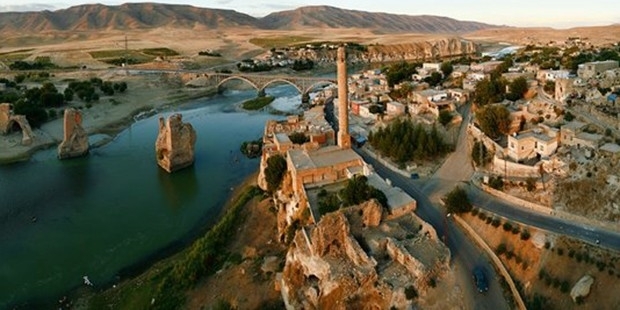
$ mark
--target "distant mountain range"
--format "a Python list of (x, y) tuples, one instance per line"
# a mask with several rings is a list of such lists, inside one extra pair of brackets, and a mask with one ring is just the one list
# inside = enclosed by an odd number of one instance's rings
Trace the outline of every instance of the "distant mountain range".
[(231, 10), (202, 8), (185, 5), (179, 5), (148, 3), (130, 3), (117, 6), (109, 6), (98, 4), (76, 6), (56, 11), (24, 12), (10, 12), (0, 13), (0, 32), (38, 33), (50, 31), (88, 31), (149, 29), (163, 27), (198, 29), (220, 29), (244, 27), (258, 29), (289, 30), (317, 28), (362, 28), (385, 33), (401, 33), (405, 32), (428, 33), (462, 33), (491, 28), (496, 28), (500, 26), (468, 21), (461, 21), (446, 17), (423, 15), (415, 16), (347, 10), (328, 6), (309, 6), (287, 11), (276, 12), (261, 18), (257, 18)]

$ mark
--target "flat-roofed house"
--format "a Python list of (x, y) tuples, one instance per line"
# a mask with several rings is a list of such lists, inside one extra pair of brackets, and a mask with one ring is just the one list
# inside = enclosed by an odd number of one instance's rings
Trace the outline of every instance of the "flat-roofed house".
[(553, 154), (554, 154), (558, 146), (558, 139), (553, 132), (543, 133), (537, 130), (528, 130), (518, 134), (508, 135), (508, 156), (515, 161), (520, 162), (535, 158), (547, 158)]

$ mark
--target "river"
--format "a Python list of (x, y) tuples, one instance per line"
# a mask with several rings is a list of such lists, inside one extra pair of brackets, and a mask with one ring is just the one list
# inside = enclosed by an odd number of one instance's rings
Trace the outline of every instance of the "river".
[[(245, 112), (234, 109), (239, 103), (256, 95), (253, 91), (229, 91), (212, 97), (195, 100), (176, 108), (136, 122), (115, 137), (112, 142), (95, 149), (85, 158), (61, 161), (57, 159), (55, 149), (40, 151), (27, 162), (0, 167), (0, 309), (15, 305), (49, 305), (63, 294), (84, 284), (82, 277), (87, 275), (96, 289), (124, 279), (127, 275), (127, 270), (159, 258), (187, 243), (214, 223), (233, 187), (259, 168), (259, 161), (244, 158), (239, 151), (240, 142), (261, 137), (266, 120), (283, 118), (262, 112)], [(166, 173), (156, 165), (154, 145), (158, 130), (158, 117), (171, 115), (174, 111), (182, 113), (184, 121), (192, 124), (197, 132), (194, 166), (173, 174)], [(290, 108), (300, 103), (301, 97), (292, 86), (277, 86), (267, 90), (268, 94), (277, 96), (278, 107)]]

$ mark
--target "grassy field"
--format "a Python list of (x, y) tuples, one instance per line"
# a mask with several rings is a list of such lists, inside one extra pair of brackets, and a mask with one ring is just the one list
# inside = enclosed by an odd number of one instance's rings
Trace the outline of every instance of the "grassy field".
[(167, 48), (163, 47), (165, 48), (152, 48), (142, 49), (141, 52), (147, 55), (164, 57), (175, 56), (179, 55), (179, 53), (171, 49)]
[(0, 59), (7, 62), (13, 62), (22, 60), (31, 56), (33, 54), (25, 53), (19, 53), (15, 54), (10, 54), (0, 55)]
[(276, 48), (287, 47), (287, 46), (300, 44), (305, 42), (309, 42), (316, 39), (312, 37), (298, 36), (279, 36), (275, 37), (271, 37), (253, 38), (248, 41), (255, 45), (268, 49), (272, 48)]
[(263, 96), (265, 97), (260, 97), (252, 99), (245, 101), (242, 105), (244, 109), (249, 110), (259, 110), (270, 104), (275, 98), (271, 96)]

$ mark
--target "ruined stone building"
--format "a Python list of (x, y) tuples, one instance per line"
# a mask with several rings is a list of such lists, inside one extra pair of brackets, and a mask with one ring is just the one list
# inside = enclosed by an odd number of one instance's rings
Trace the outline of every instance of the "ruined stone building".
[(156, 153), (156, 157), (158, 165), (168, 172), (173, 172), (191, 166), (194, 162), (194, 148), (196, 140), (196, 134), (191, 124), (182, 122), (182, 114), (173, 114), (166, 120), (161, 116), (159, 120), (159, 133), (157, 138), (155, 147)]
[(614, 60), (609, 60), (605, 61), (601, 61), (589, 62), (579, 65), (578, 68), (577, 73), (580, 78), (590, 78), (594, 77), (598, 74), (602, 73), (608, 70), (614, 69), (619, 67), (619, 62)]
[(16, 115), (12, 113), (11, 109), (11, 105), (8, 103), (2, 103), (0, 106), (0, 134), (5, 135), (15, 131), (22, 131), (22, 138), (21, 145), (28, 145), (32, 144), (34, 136), (31, 128), (29, 123), (24, 115)]
[(72, 108), (65, 109), (64, 115), (63, 128), (64, 131), (63, 140), (58, 147), (58, 159), (65, 159), (83, 156), (87, 154), (89, 150), (89, 145), (88, 136), (82, 125), (82, 117), (81, 112)]
[(443, 277), (449, 270), (450, 252), (446, 246), (438, 241), (434, 229), (411, 212), (397, 218), (388, 218), (380, 205), (375, 200), (325, 215), (316, 225), (298, 230), (287, 254), (286, 264), (282, 274), (280, 287), (284, 301), (288, 309), (388, 309), (392, 307), (403, 309), (412, 307), (415, 303), (412, 291), (422, 299), (433, 279)]

